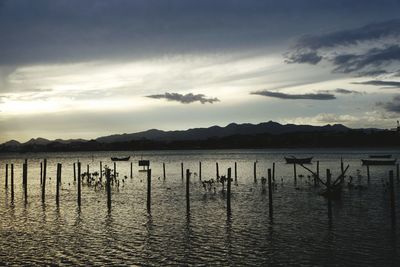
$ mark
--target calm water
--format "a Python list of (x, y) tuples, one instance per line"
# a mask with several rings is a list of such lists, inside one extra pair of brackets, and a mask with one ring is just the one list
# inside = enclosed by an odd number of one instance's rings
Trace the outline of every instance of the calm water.
[[(127, 265), (165, 266), (174, 265), (264, 266), (268, 265), (383, 266), (399, 266), (400, 258), (398, 246), (400, 229), (391, 225), (389, 196), (385, 185), (390, 167), (371, 167), (371, 182), (367, 184), (366, 169), (361, 166), (360, 159), (374, 153), (392, 154), (399, 159), (400, 155), (398, 151), (310, 150), (225, 150), (221, 151), (172, 151), (69, 153), (1, 154), (0, 162), (0, 265), (10, 264)], [(285, 165), (283, 155), (312, 156), (320, 161), (321, 175), (330, 167), (334, 177), (339, 176), (341, 155), (346, 165), (350, 164), (349, 175), (355, 176), (358, 168), (364, 178), (353, 180), (355, 184), (361, 184), (367, 187), (363, 190), (345, 188), (341, 200), (333, 202), (333, 222), (329, 228), (327, 213), (327, 200), (317, 194), (322, 188), (316, 189), (308, 184), (307, 171), (297, 166), (297, 173), (305, 175), (294, 184), (292, 165)], [(130, 180), (130, 162), (117, 162), (117, 169), (121, 177), (128, 176), (126, 181), (112, 191), (112, 211), (107, 212), (106, 191), (82, 186), (82, 207), (77, 209), (76, 186), (73, 182), (73, 163), (80, 159), (83, 173), (89, 163), (91, 172), (99, 171), (99, 162), (112, 167), (110, 156), (129, 156), (134, 163), (133, 176)], [(191, 215), (186, 216), (185, 185), (181, 178), (180, 164), (184, 161), (184, 168), (198, 173), (198, 161), (202, 161), (202, 179), (215, 178), (215, 162), (219, 162), (220, 175), (225, 175), (228, 167), (233, 167), (235, 160), (238, 165), (238, 184), (232, 186), (232, 215), (229, 219), (226, 214), (226, 200), (219, 184), (215, 191), (206, 192), (196, 176), (191, 177)], [(272, 167), (272, 162), (276, 162), (276, 176), (277, 188), (274, 192), (274, 217), (272, 222), (268, 214), (268, 194), (262, 193), (260, 177), (267, 175), (267, 169)], [(151, 161), (152, 177), (152, 215), (146, 213), (146, 175), (138, 172), (137, 161), (142, 157)], [(15, 163), (15, 200), (11, 202), (10, 188), (5, 189), (5, 163)], [(40, 174), (40, 160), (48, 158), (48, 165), (45, 203), (41, 202)], [(59, 208), (55, 203), (56, 179), (56, 163), (62, 163), (62, 187)], [(22, 164), (24, 158), (28, 158), (28, 202), (24, 202), (22, 186)], [(253, 183), (253, 163), (258, 160), (257, 170), (258, 184)], [(166, 163), (166, 181), (162, 180), (162, 162)], [(396, 183), (395, 188), (396, 198), (399, 203), (400, 186)], [(400, 214), (399, 204), (396, 213)], [(309, 167), (315, 169), (315, 163)]]

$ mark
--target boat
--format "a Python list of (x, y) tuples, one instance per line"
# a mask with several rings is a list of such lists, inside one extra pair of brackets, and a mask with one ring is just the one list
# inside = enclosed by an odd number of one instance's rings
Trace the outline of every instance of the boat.
[(362, 165), (368, 165), (366, 166), (373, 165), (377, 165), (375, 166), (384, 165), (395, 165), (397, 159), (385, 160), (374, 160), (366, 159), (362, 159)]
[(284, 157), (286, 161), (287, 164), (311, 164), (311, 159), (312, 161), (313, 157), (304, 158), (288, 157)]
[(369, 158), (383, 158), (387, 159), (392, 157), (393, 156), (389, 154), (387, 155), (369, 155)]
[(130, 157), (129, 155), (128, 157), (124, 157), (120, 158), (116, 157), (111, 157), (111, 160), (114, 161), (129, 161)]

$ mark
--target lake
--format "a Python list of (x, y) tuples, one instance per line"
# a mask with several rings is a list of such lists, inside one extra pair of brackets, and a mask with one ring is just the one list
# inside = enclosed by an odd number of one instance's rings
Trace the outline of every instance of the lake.
[[(157, 266), (180, 265), (221, 266), (372, 266), (399, 266), (400, 256), (398, 247), (399, 227), (392, 225), (388, 184), (388, 170), (396, 170), (394, 166), (370, 166), (371, 178), (369, 184), (366, 177), (366, 169), (359, 160), (371, 154), (393, 154), (393, 158), (400, 158), (400, 152), (388, 150), (343, 150), (339, 149), (301, 150), (282, 149), (278, 150), (216, 150), (105, 152), (0, 154), (0, 265), (49, 265), (136, 265)], [(327, 213), (327, 199), (318, 194), (324, 187), (314, 187), (307, 171), (297, 165), (297, 181), (295, 185), (293, 174), (293, 165), (286, 164), (283, 157), (289, 155), (303, 157), (314, 156), (313, 165), (306, 165), (314, 171), (319, 160), (321, 178), (325, 180), (326, 169), (330, 169), (334, 179), (340, 175), (340, 158), (350, 166), (347, 174), (354, 177), (353, 184), (362, 186), (355, 188), (344, 187), (341, 198), (332, 202), (333, 216), (330, 224)], [(99, 163), (112, 167), (111, 156), (131, 156), (129, 162), (117, 162), (120, 184), (112, 188), (112, 207), (108, 212), (106, 190), (82, 185), (82, 205), (78, 209), (76, 183), (74, 183), (73, 162), (81, 161), (83, 173), (89, 164), (90, 172), (100, 171)], [(232, 183), (232, 215), (226, 216), (226, 193), (218, 183), (213, 190), (205, 190), (198, 176), (200, 160), (202, 164), (202, 180), (216, 178), (216, 162), (218, 162), (220, 175), (226, 175), (227, 169), (237, 163), (237, 182)], [(274, 219), (269, 218), (268, 201), (268, 187), (266, 193), (262, 188), (261, 177), (267, 177), (267, 171), (275, 161), (276, 187), (273, 192)], [(138, 159), (150, 160), (152, 172), (152, 210), (150, 216), (146, 210), (146, 173), (139, 172)], [(190, 187), (190, 215), (186, 214), (185, 181), (181, 177), (181, 161), (192, 173)], [(9, 186), (5, 188), (5, 163), (14, 164), (15, 196), (12, 204)], [(40, 162), (47, 157), (46, 199), (43, 204), (41, 197), (40, 174)], [(25, 203), (22, 183), (22, 166), (24, 158), (28, 159), (28, 198)], [(62, 163), (62, 181), (59, 206), (56, 205), (56, 163)], [(400, 214), (399, 183), (395, 182), (396, 214)], [(257, 183), (254, 183), (253, 165), (257, 160)], [(130, 161), (133, 162), (133, 178), (130, 178)], [(163, 179), (163, 162), (166, 166), (166, 180)]]

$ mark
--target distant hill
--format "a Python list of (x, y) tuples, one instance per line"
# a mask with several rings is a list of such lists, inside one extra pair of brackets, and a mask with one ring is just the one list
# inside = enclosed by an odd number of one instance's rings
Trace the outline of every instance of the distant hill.
[(218, 138), (236, 135), (252, 135), (268, 133), (269, 134), (278, 134), (300, 132), (341, 132), (350, 130), (350, 128), (340, 124), (320, 126), (302, 125), (289, 124), (283, 125), (272, 121), (258, 124), (252, 124), (248, 123), (242, 124), (231, 123), (225, 127), (215, 126), (207, 128), (199, 128), (177, 131), (164, 131), (155, 129), (129, 134), (118, 134), (96, 138), (96, 141), (103, 143), (124, 142), (144, 139), (160, 141), (194, 140), (203, 140), (211, 138)]
[(376, 129), (352, 129), (340, 124), (320, 126), (285, 124), (270, 121), (265, 123), (255, 124), (246, 123), (242, 124), (232, 123), (224, 127), (214, 126), (207, 128), (199, 128), (177, 131), (164, 131), (155, 129), (129, 134), (118, 134), (101, 137), (93, 140), (75, 139), (62, 140), (58, 139), (52, 141), (42, 138), (33, 138), (24, 143), (12, 140), (0, 145), (0, 152), (29, 152), (52, 151), (95, 151), (104, 150), (108, 151), (121, 150), (172, 149), (215, 149), (222, 148), (226, 149), (235, 148), (276, 148), (299, 147), (363, 147), (380, 146), (389, 147), (400, 146), (399, 134), (395, 131)]

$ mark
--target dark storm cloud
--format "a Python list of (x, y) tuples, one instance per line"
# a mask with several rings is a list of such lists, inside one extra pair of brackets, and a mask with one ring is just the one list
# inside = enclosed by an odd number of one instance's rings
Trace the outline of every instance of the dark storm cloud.
[(396, 81), (392, 81), (374, 80), (370, 80), (372, 81), (359, 82), (355, 82), (352, 84), (360, 84), (367, 85), (382, 86), (388, 88), (400, 88), (400, 82)]
[(366, 53), (360, 55), (354, 54), (345, 54), (336, 56), (333, 60), (333, 64), (336, 66), (334, 70), (335, 72), (348, 73), (356, 72), (366, 68), (370, 67), (374, 68), (389, 64), (394, 61), (400, 61), (400, 46), (396, 45), (393, 45), (388, 47), (380, 49), (376, 48), (368, 50)]
[[(342, 28), (345, 23), (364, 22), (369, 20), (395, 16), (400, 9), (400, 3), (395, 0), (369, 1), (357, 0), (328, 0), (267, 0), (263, 1), (253, 0), (201, 0), (171, 0), (167, 1), (151, 0), (117, 0), (113, 1), (99, 0), (57, 0), (2, 0), (0, 7), (0, 34), (5, 41), (0, 42), (0, 65), (71, 62), (104, 59), (126, 60), (131, 58), (170, 54), (213, 52), (258, 48), (262, 48), (271, 43), (279, 43), (302, 33), (311, 32), (323, 26), (335, 25)], [(298, 59), (317, 62), (318, 55), (309, 54)], [(302, 45), (309, 45), (310, 41), (304, 39)], [(372, 32), (378, 31), (376, 25)], [(388, 32), (396, 31), (391, 28)]]
[[(334, 67), (333, 72), (344, 73), (351, 73), (360, 76), (375, 76), (394, 72), (390, 68), (390, 64), (400, 60), (400, 47), (398, 44), (400, 37), (400, 19), (395, 19), (377, 23), (375, 23), (347, 30), (338, 31), (326, 34), (305, 36), (299, 39), (292, 49), (285, 55), (287, 63), (303, 63), (316, 64), (324, 59), (332, 63)], [(351, 46), (361, 46), (364, 45), (373, 47), (365, 51), (359, 48), (357, 53), (350, 49)], [(346, 49), (350, 51), (346, 53)]]
[(179, 102), (183, 104), (188, 104), (196, 102), (200, 102), (202, 104), (209, 103), (214, 104), (212, 103), (217, 102), (221, 101), (217, 98), (208, 98), (203, 94), (194, 94), (190, 93), (186, 94), (172, 93), (164, 93), (166, 94), (149, 95), (148, 98), (161, 99), (165, 99), (169, 101), (174, 101)]
[(364, 41), (377, 40), (383, 38), (395, 36), (400, 36), (400, 19), (394, 19), (392, 20), (386, 21), (378, 23), (374, 23), (370, 24), (360, 27), (352, 29), (339, 31), (321, 35), (311, 35), (300, 38), (295, 47), (299, 49), (306, 49), (317, 50), (321, 48), (327, 48), (342, 45), (346, 46), (351, 45), (357, 44)]
[(312, 100), (332, 100), (337, 98), (332, 94), (324, 93), (319, 93), (313, 94), (315, 93), (301, 94), (289, 94), (277, 92), (273, 92), (266, 90), (265, 91), (261, 91), (251, 92), (251, 94), (264, 96), (282, 99), (303, 100), (303, 99)]
[(400, 113), (400, 95), (398, 95), (394, 97), (393, 96), (393, 100), (388, 102), (380, 102), (376, 103), (377, 105), (385, 109), (385, 110), (389, 112)]
[(358, 94), (358, 95), (362, 94), (361, 92), (353, 90), (346, 89), (340, 88), (336, 88), (338, 89), (330, 90), (321, 90), (318, 92), (325, 93), (330, 93), (345, 94), (345, 95), (352, 94)]

